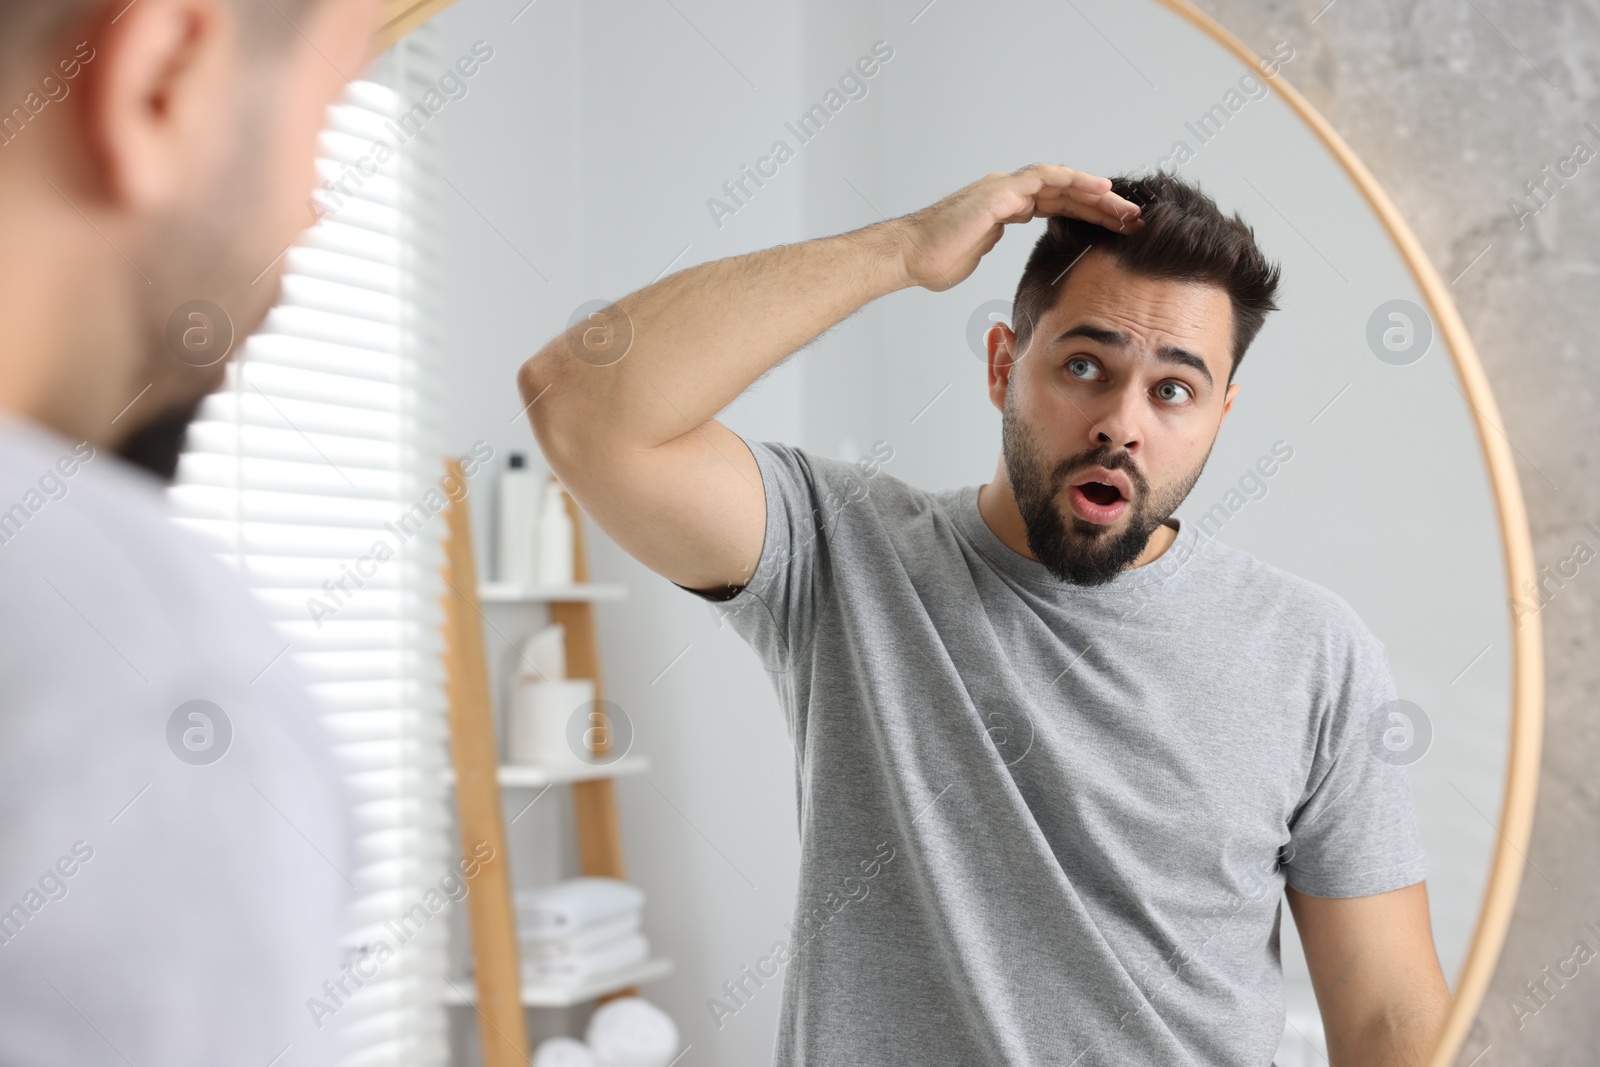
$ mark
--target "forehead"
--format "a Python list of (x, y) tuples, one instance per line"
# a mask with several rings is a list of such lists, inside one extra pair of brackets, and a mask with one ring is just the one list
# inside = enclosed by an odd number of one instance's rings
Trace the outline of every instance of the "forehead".
[(1035, 338), (1051, 341), (1062, 331), (1087, 322), (1131, 335), (1136, 349), (1172, 345), (1193, 351), (1205, 360), (1216, 382), (1225, 381), (1232, 362), (1233, 308), (1225, 288), (1200, 282), (1153, 278), (1123, 270), (1109, 254), (1090, 251), (1072, 269), (1056, 301), (1035, 326)]

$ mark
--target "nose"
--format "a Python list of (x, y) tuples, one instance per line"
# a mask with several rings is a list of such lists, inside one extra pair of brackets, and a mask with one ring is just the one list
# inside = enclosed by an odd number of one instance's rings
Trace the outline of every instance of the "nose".
[(1102, 407), (1091, 420), (1089, 435), (1091, 443), (1096, 446), (1120, 447), (1131, 453), (1137, 453), (1142, 440), (1135, 409), (1139, 398), (1128, 388), (1118, 388), (1101, 398)]

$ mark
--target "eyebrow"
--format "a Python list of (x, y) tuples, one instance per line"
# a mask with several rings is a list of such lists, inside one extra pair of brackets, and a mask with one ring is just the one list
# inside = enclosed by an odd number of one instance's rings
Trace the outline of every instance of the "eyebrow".
[[(1088, 324), (1079, 324), (1058, 335), (1053, 343), (1058, 343), (1074, 337), (1081, 337), (1112, 348), (1125, 349), (1132, 343), (1129, 335), (1115, 330)], [(1157, 349), (1155, 355), (1158, 360), (1190, 367), (1204, 378), (1208, 388), (1214, 387), (1213, 378), (1204, 360), (1193, 352), (1180, 347), (1167, 345)]]

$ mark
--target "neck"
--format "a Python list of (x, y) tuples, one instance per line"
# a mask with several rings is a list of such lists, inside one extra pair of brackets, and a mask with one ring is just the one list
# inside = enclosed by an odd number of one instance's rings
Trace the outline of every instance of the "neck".
[(108, 447), (116, 442), (131, 419), (117, 418), (151, 379), (142, 376), (131, 287), (148, 285), (93, 226), (37, 175), (28, 170), (28, 183), (16, 173), (0, 176), (0, 265), (0, 322), (5, 324), (0, 342), (0, 407), (17, 417), (44, 426), (70, 438)]
[[(980, 487), (978, 502), (980, 514), (993, 533), (1005, 544), (1020, 555), (1038, 562), (1027, 541), (1026, 526), (1002, 462), (994, 480)], [(1176, 539), (1177, 534), (1169, 519), (1153, 531), (1143, 551), (1127, 568), (1132, 569), (1144, 566), (1160, 558)]]

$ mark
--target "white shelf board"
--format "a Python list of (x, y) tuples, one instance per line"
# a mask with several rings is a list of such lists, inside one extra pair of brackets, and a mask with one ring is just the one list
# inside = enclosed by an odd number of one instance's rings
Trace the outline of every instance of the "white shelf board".
[[(594, 978), (576, 985), (522, 985), (522, 1001), (525, 1006), (548, 1007), (566, 1007), (590, 1001), (612, 992), (666, 976), (673, 970), (673, 962), (664, 958), (654, 958)], [(445, 988), (444, 1004), (454, 1006), (474, 1004), (476, 1000), (475, 978), (469, 977), (452, 980)]]
[(499, 582), (485, 582), (479, 586), (480, 603), (535, 603), (612, 601), (624, 599), (627, 594), (627, 586), (620, 584), (593, 583), (559, 586), (525, 586)]
[[(650, 761), (647, 756), (631, 754), (609, 764), (590, 764), (577, 759), (537, 765), (502, 764), (498, 769), (497, 777), (501, 786), (507, 788), (539, 788), (553, 784), (637, 775), (650, 770)], [(446, 769), (445, 776), (448, 782), (455, 782), (454, 769)]]

